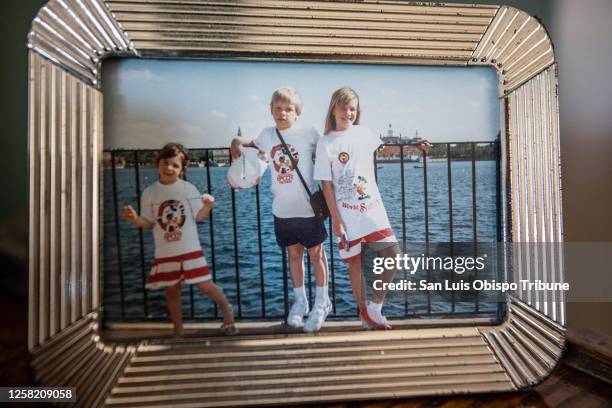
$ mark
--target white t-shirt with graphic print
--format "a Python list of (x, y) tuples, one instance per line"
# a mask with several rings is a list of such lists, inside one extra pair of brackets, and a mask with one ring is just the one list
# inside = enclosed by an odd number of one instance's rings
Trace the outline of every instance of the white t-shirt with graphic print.
[[(298, 175), (294, 170), (289, 156), (284, 154), (282, 144), (276, 133), (276, 127), (267, 127), (253, 140), (254, 144), (268, 156), (271, 175), (271, 188), (273, 195), (272, 211), (277, 218), (313, 217), (314, 213), (310, 205), (308, 195)], [(304, 179), (312, 193), (318, 189), (317, 185), (313, 179), (313, 156), (320, 134), (313, 126), (303, 127), (295, 125), (288, 129), (281, 131), (282, 136), (290, 150)]]
[(337, 208), (344, 225), (349, 240), (354, 240), (390, 227), (390, 225), (375, 178), (373, 155), (383, 141), (368, 128), (354, 124), (345, 131), (332, 131), (320, 139), (317, 146), (314, 176), (316, 180), (332, 181)]
[(153, 231), (155, 246), (155, 258), (163, 258), (181, 255), (200, 250), (201, 248), (198, 236), (195, 216), (203, 206), (201, 195), (194, 185), (179, 178), (177, 181), (169, 185), (163, 184), (158, 181), (147, 187), (143, 192), (141, 199), (141, 216), (154, 223)]

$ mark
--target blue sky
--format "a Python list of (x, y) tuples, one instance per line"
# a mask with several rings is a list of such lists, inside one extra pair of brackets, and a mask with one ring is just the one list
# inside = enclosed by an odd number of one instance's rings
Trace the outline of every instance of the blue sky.
[(287, 85), (295, 87), (302, 95), (304, 109), (298, 122), (322, 129), (332, 91), (344, 86), (351, 86), (360, 96), (362, 111), (362, 123), (377, 133), (385, 133), (391, 123), (396, 134), (413, 137), (415, 132), (433, 142), (495, 140), (499, 131), (499, 104), (497, 96), (497, 78), (493, 69), (480, 67), (463, 68), (341, 64), (198, 61), (175, 61), (119, 59), (104, 62), (103, 71), (105, 148), (157, 148), (169, 141), (180, 142), (191, 148), (228, 146), (239, 126), (246, 137), (255, 137), (262, 128), (274, 125), (269, 109), (270, 96), (276, 88)]

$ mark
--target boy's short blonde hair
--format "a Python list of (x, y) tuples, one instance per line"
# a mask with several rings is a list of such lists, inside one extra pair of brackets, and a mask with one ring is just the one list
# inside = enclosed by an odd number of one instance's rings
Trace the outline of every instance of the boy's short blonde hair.
[(272, 112), (274, 102), (281, 101), (289, 102), (295, 106), (296, 112), (298, 116), (301, 114), (302, 106), (302, 102), (300, 94), (293, 87), (286, 86), (277, 89), (273, 94), (270, 103), (270, 108)]

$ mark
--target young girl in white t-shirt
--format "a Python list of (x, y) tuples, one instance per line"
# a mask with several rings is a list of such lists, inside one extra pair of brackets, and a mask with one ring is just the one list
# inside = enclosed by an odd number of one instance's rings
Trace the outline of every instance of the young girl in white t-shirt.
[[(374, 291), (372, 301), (366, 305), (363, 287), (361, 256), (363, 243), (379, 243), (375, 249), (383, 257), (394, 257), (398, 252), (397, 241), (388, 219), (375, 178), (373, 155), (382, 143), (381, 139), (366, 127), (359, 126), (360, 114), (359, 97), (355, 91), (345, 86), (332, 95), (325, 123), (324, 135), (317, 144), (314, 178), (322, 181), (324, 194), (330, 211), (333, 225), (333, 234), (340, 238), (339, 248), (340, 258), (348, 263), (349, 274), (354, 296), (359, 308), (359, 314), (365, 329), (392, 329), (381, 311), (386, 291)], [(384, 282), (391, 282), (395, 274), (395, 269), (385, 271), (381, 277)], [(420, 150), (426, 149), (427, 144), (425, 140)]]
[(156, 158), (155, 162), (159, 175), (159, 180), (146, 188), (141, 197), (141, 216), (130, 205), (124, 208), (124, 218), (133, 225), (146, 229), (153, 229), (155, 248), (155, 257), (151, 273), (146, 282), (146, 289), (164, 288), (168, 311), (174, 326), (175, 337), (181, 337), (183, 333), (181, 302), (181, 285), (183, 281), (188, 284), (195, 284), (201, 292), (213, 300), (223, 312), (224, 323), (221, 327), (221, 332), (228, 335), (238, 334), (234, 321), (232, 308), (220, 287), (213, 282), (199, 240), (196, 223), (207, 218), (213, 206), (214, 198), (207, 194), (201, 195), (194, 185), (184, 180), (188, 157), (188, 152), (181, 144), (169, 143), (162, 148)]

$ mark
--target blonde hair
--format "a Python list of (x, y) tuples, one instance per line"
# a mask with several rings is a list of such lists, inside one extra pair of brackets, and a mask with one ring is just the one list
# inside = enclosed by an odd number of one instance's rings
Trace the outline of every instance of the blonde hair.
[(360, 115), (361, 111), (359, 101), (359, 97), (357, 93), (349, 87), (342, 87), (334, 92), (331, 98), (329, 108), (325, 119), (324, 134), (326, 135), (330, 132), (336, 130), (336, 121), (333, 112), (336, 106), (349, 104), (353, 100), (357, 100), (357, 111), (356, 118), (353, 124), (358, 125), (360, 121)]
[(295, 106), (296, 113), (298, 116), (301, 115), (302, 106), (302, 102), (300, 94), (292, 87), (286, 86), (277, 89), (273, 94), (271, 98), (270, 105), (270, 109), (272, 113), (272, 111), (274, 102), (281, 101), (289, 102)]

